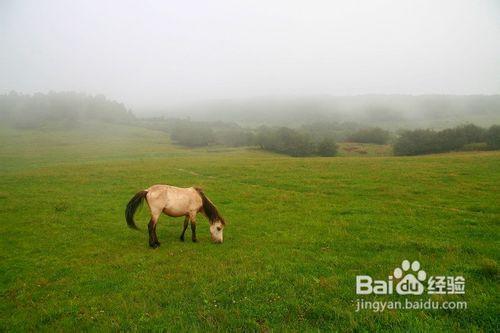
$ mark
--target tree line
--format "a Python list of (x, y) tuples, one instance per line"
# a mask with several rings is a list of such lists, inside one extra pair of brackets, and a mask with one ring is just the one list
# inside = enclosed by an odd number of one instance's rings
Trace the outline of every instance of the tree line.
[(90, 95), (71, 92), (51, 92), (46, 94), (38, 93), (32, 95), (22, 94), (11, 92), (12, 93), (0, 95), (0, 121), (5, 124), (18, 128), (37, 128), (45, 126), (51, 126), (60, 125), (66, 127), (72, 127), (77, 126), (80, 121), (97, 121), (123, 123), (134, 121), (136, 117), (122, 104), (108, 99), (102, 95)]
[(421, 129), (405, 131), (400, 134), (394, 145), (394, 155), (416, 155), (438, 153), (465, 150), (489, 150), (500, 149), (500, 125), (494, 125), (486, 129), (471, 124), (451, 128), (438, 131), (427, 129)]
[[(352, 124), (343, 125), (336, 123), (316, 123), (304, 125), (296, 129), (280, 126), (263, 126), (253, 129), (245, 128), (233, 123), (224, 123), (218, 122), (214, 123), (172, 119), (166, 121), (163, 129), (170, 133), (172, 141), (177, 144), (190, 147), (206, 146), (216, 144), (235, 147), (240, 146), (258, 146), (262, 149), (294, 156), (336, 156), (338, 148), (337, 144), (338, 140), (366, 143), (387, 144), (391, 137), (390, 132), (377, 128), (368, 128), (356, 130)], [(155, 127), (159, 128), (158, 123), (162, 123), (157, 121)]]
[(494, 125), (488, 128), (484, 128), (471, 124), (459, 126), (438, 131), (430, 129), (422, 129), (401, 131), (398, 135), (377, 127), (356, 129), (345, 127), (339, 129), (338, 125), (334, 126), (320, 123), (304, 125), (298, 128), (261, 126), (254, 129), (243, 128), (235, 124), (219, 123), (215, 124), (189, 121), (181, 121), (170, 129), (171, 137), (174, 142), (181, 145), (193, 147), (217, 144), (228, 146), (258, 146), (262, 149), (294, 156), (336, 156), (338, 149), (337, 142), (348, 142), (382, 144), (393, 143), (394, 155), (415, 155), (436, 153), (465, 150), (481, 150), (500, 149), (500, 125)]
[(221, 145), (234, 147), (243, 146), (257, 146), (263, 149), (293, 156), (335, 156), (338, 150), (337, 142), (350, 142), (380, 144), (393, 143), (394, 155), (416, 155), (463, 150), (500, 149), (500, 125), (494, 125), (488, 128), (484, 128), (469, 124), (441, 130), (424, 129), (410, 130), (395, 133), (376, 127), (360, 128), (358, 123), (325, 121), (306, 124), (294, 128), (279, 126), (262, 126), (255, 128), (247, 128), (231, 122), (211, 121), (192, 121), (188, 119), (169, 119), (159, 118), (137, 119), (123, 104), (112, 101), (101, 95), (90, 95), (68, 92), (28, 95), (13, 92), (0, 96), (0, 122), (5, 125), (21, 128), (36, 128), (61, 125), (66, 128), (77, 126), (80, 121), (97, 121), (134, 124), (168, 132), (173, 142), (182, 146), (195, 147), (211, 145)]
[(173, 128), (171, 134), (171, 138), (174, 143), (190, 147), (194, 147), (207, 146), (213, 144), (217, 144), (234, 147), (241, 146), (258, 146), (263, 149), (293, 156), (311, 156), (315, 155), (324, 156), (334, 156), (338, 150), (334, 139), (328, 137), (318, 141), (314, 141), (310, 135), (291, 128), (283, 127), (271, 127), (263, 126), (253, 130), (241, 128), (227, 128), (215, 130), (204, 125), (194, 123), (192, 124), (182, 124)]

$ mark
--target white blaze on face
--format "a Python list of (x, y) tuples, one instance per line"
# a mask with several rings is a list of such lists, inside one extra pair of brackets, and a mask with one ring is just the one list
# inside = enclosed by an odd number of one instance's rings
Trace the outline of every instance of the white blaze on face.
[(210, 227), (211, 237), (213, 242), (218, 243), (222, 243), (223, 241), (223, 231), (224, 225), (219, 221), (215, 221)]

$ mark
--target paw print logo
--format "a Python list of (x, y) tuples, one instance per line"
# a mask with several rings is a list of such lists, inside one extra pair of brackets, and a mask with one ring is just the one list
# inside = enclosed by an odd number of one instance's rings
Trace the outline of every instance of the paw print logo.
[(401, 295), (421, 295), (424, 291), (424, 286), (421, 281), (425, 280), (427, 275), (425, 271), (421, 270), (420, 263), (417, 261), (413, 261), (410, 265), (410, 261), (404, 260), (401, 265), (401, 267), (396, 268), (393, 274), (396, 279), (401, 279), (396, 286), (396, 292)]

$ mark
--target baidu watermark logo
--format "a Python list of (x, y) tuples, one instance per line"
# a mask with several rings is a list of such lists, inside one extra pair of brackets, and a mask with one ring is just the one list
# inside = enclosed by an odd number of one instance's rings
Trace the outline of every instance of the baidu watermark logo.
[[(450, 294), (465, 294), (465, 278), (462, 276), (431, 276), (424, 270), (423, 270), (419, 261), (414, 261), (404, 260), (398, 268), (397, 266), (385, 280), (376, 280), (368, 275), (360, 275), (356, 276), (356, 295), (390, 295), (395, 294), (399, 295)], [(467, 309), (467, 302), (444, 302), (434, 301), (430, 299), (425, 300), (413, 301), (405, 298), (405, 302), (397, 301), (369, 301), (362, 299), (357, 300), (357, 312), (361, 309), (371, 309), (377, 312), (386, 309)]]

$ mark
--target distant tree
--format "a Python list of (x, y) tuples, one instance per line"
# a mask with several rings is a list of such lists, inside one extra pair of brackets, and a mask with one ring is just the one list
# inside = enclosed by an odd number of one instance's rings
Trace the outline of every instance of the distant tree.
[(319, 156), (326, 156), (324, 157), (335, 156), (337, 153), (337, 147), (336, 143), (334, 139), (330, 137), (326, 137), (318, 143), (317, 148), (317, 152)]
[(314, 142), (318, 142), (322, 140), (327, 137), (330, 137), (336, 140), (340, 140), (344, 139), (353, 131), (357, 128), (357, 125), (353, 123), (345, 123), (331, 122), (325, 121), (323, 122), (314, 122), (307, 124), (301, 126), (299, 130), (304, 133), (310, 136)]
[(390, 133), (387, 131), (377, 127), (369, 128), (361, 129), (348, 136), (347, 141), (353, 142), (364, 143), (385, 144), (389, 141), (390, 137)]
[(494, 125), (489, 128), (485, 134), (485, 140), (488, 145), (488, 148), (493, 149), (500, 149), (500, 125)]
[(211, 128), (198, 123), (190, 122), (179, 124), (171, 130), (171, 138), (175, 143), (186, 146), (191, 147), (206, 146), (210, 144), (215, 143), (215, 137), (214, 132)]
[(473, 147), (481, 147), (478, 143), (488, 142), (488, 146), (495, 150), (495, 134), (498, 130), (493, 126), (488, 131), (475, 125), (470, 124), (468, 125), (460, 126), (439, 131), (427, 130), (416, 130), (403, 132), (396, 141), (394, 145), (394, 153), (397, 155), (414, 155), (462, 150), (470, 149)]
[(16, 127), (23, 128), (33, 128), (58, 125), (65, 127), (70, 127), (77, 126), (80, 121), (99, 121), (121, 123), (127, 123), (136, 119), (130, 111), (126, 109), (124, 105), (107, 99), (101, 95), (95, 96), (70, 92), (51, 92), (47, 94), (38, 93), (33, 95), (25, 95), (13, 92), (0, 96), (0, 120), (5, 124)]
[(260, 126), (257, 130), (256, 138), (256, 142), (260, 147), (262, 149), (273, 150), (274, 146), (274, 141), (275, 132), (272, 128), (265, 126)]
[(443, 130), (436, 133), (436, 137), (435, 150), (438, 151), (444, 152), (448, 151), (459, 150), (463, 147), (468, 144), (475, 143), (484, 142), (485, 129), (479, 127), (472, 124), (468, 125), (460, 126), (453, 128)]
[(408, 131), (404, 131), (397, 140), (394, 145), (393, 149), (395, 155), (416, 155), (437, 152), (436, 142), (437, 142), (436, 136), (436, 132), (431, 130), (425, 129), (417, 129), (419, 130)]
[(263, 126), (258, 129), (256, 137), (257, 144), (262, 148), (268, 150), (293, 156), (309, 156), (321, 154), (325, 156), (332, 156), (335, 154), (336, 150), (335, 142), (331, 139), (325, 139), (321, 141), (321, 145), (314, 143), (310, 136), (306, 133), (301, 132), (297, 130), (285, 127), (273, 128)]
[(457, 127), (457, 130), (460, 131), (465, 138), (464, 140), (467, 144), (474, 143), (484, 142), (485, 140), (485, 135), (487, 131), (487, 130), (481, 127), (477, 126), (473, 124), (470, 124), (466, 125)]
[(215, 140), (217, 144), (221, 144), (227, 146), (233, 147), (246, 146), (250, 146), (255, 144), (255, 135), (252, 131), (243, 129), (239, 127), (235, 128), (226, 128), (215, 131)]
[(285, 127), (281, 127), (276, 129), (272, 136), (273, 140), (270, 144), (270, 150), (272, 150), (283, 153), (293, 156), (305, 156), (312, 155), (314, 151), (314, 148), (311, 141), (307, 136), (295, 130)]

